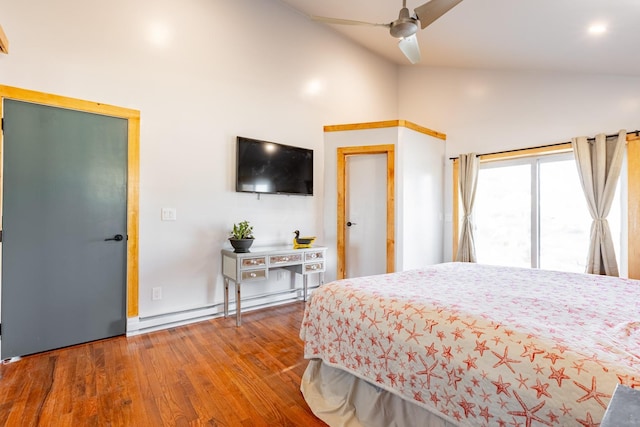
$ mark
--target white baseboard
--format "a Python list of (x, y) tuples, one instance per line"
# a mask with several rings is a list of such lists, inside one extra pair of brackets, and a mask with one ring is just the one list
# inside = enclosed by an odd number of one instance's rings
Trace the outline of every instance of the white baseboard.
[(141, 318), (141, 317), (128, 318), (126, 336), (133, 336), (141, 334), (170, 328), (207, 320), (224, 315), (223, 314), (222, 306), (216, 305), (212, 306), (188, 310)]
[[(215, 305), (193, 309), (146, 317), (131, 317), (127, 319), (127, 327), (126, 336), (133, 336), (156, 331), (185, 325), (217, 318), (223, 316), (223, 303), (215, 304)], [(292, 294), (286, 295), (271, 296), (267, 296), (248, 301), (242, 300), (242, 314), (255, 310), (285, 304), (300, 300), (296, 295)], [(229, 318), (235, 319), (235, 303), (231, 303), (229, 309)]]

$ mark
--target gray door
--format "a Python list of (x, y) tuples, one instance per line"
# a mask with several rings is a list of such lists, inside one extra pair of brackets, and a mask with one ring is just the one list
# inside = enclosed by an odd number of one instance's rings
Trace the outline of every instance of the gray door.
[[(123, 334), (126, 327), (126, 256), (127, 120), (83, 112), (11, 100), (4, 100), (2, 275), (1, 288), (2, 359), (39, 352)], [(123, 236), (123, 240), (104, 240), (117, 235)]]

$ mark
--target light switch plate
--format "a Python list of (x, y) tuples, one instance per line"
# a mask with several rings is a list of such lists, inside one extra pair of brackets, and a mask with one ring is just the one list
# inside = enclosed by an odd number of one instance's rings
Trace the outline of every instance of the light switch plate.
[(176, 208), (162, 208), (161, 211), (161, 220), (164, 221), (174, 221), (177, 219), (177, 215)]

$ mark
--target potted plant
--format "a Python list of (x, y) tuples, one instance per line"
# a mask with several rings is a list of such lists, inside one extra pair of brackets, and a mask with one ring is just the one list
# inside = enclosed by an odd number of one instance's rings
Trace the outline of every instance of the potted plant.
[(233, 225), (233, 227), (229, 240), (234, 249), (234, 252), (239, 253), (244, 253), (249, 252), (249, 249), (252, 244), (254, 240), (253, 231), (253, 226), (251, 226), (249, 222), (245, 220)]

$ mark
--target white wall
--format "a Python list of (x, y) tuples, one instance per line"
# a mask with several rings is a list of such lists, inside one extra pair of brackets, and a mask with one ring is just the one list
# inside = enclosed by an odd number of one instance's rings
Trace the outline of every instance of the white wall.
[(397, 157), (398, 170), (397, 177), (397, 220), (398, 224), (397, 243), (397, 262), (396, 269), (400, 271), (443, 262), (443, 246), (444, 200), (443, 190), (444, 186), (444, 165), (445, 141), (401, 126), (398, 130)]
[[(192, 0), (179, 2), (166, 0), (113, 0), (105, 3), (92, 0), (0, 0), (1, 23), (10, 41), (11, 54), (0, 56), (0, 84), (95, 101), (141, 110), (140, 245), (140, 317), (146, 317), (221, 303), (223, 282), (220, 273), (220, 253), (233, 223), (246, 219), (255, 224), (256, 246), (290, 242), (297, 227), (306, 235), (322, 235), (323, 163), (323, 124), (389, 119), (397, 115), (397, 68), (300, 15), (275, 0)], [(315, 197), (254, 195), (234, 193), (234, 162), (236, 134), (315, 149)], [(160, 222), (161, 207), (177, 208), (177, 222)], [(151, 301), (152, 287), (163, 287), (163, 300)]]
[[(578, 135), (594, 136), (597, 132), (615, 133), (620, 129), (635, 130), (640, 128), (640, 78), (621, 75), (601, 75), (435, 68), (401, 67), (399, 74), (399, 116), (447, 134), (447, 158), (469, 152), (483, 153), (565, 142)], [(447, 163), (445, 191), (445, 220), (444, 251), (445, 260), (451, 260), (452, 225), (450, 221), (451, 209), (451, 163)]]

